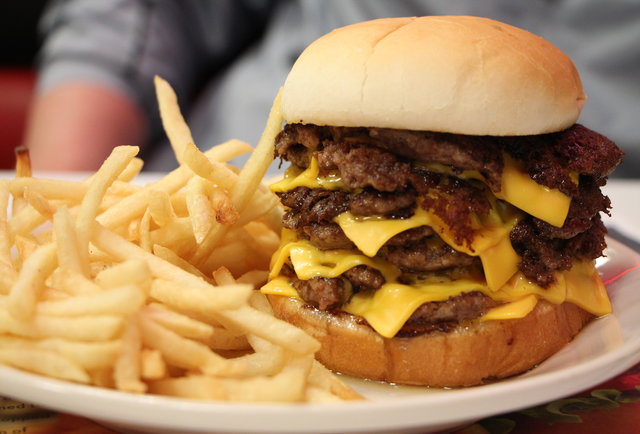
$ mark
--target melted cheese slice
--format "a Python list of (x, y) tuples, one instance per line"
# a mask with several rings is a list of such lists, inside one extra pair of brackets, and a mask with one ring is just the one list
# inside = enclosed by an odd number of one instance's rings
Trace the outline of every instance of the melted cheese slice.
[[(496, 197), (505, 201), (527, 213), (559, 228), (563, 225), (569, 210), (571, 198), (558, 190), (537, 183), (527, 174), (523, 171), (520, 164), (505, 152), (503, 156), (504, 166), (501, 178), (501, 191), (494, 193)], [(293, 167), (286, 170), (284, 179), (270, 186), (272, 192), (285, 192), (300, 186), (311, 188), (322, 188), (330, 190), (343, 189), (348, 189), (338, 174), (330, 174), (326, 176), (320, 177), (317, 159), (313, 157), (308, 168), (302, 171)], [(420, 164), (429, 170), (452, 175), (467, 180), (472, 179), (486, 181), (478, 171), (466, 170), (455, 174), (450, 167), (436, 163)]]
[(344, 183), (339, 175), (333, 174), (329, 174), (325, 176), (319, 176), (319, 166), (316, 158), (312, 157), (308, 168), (302, 171), (292, 166), (285, 171), (284, 179), (281, 180), (271, 185), (270, 188), (274, 193), (290, 191), (297, 187), (307, 187), (312, 189), (317, 188), (323, 188), (328, 190), (347, 189), (347, 187)]
[(527, 174), (521, 170), (518, 163), (506, 153), (503, 155), (504, 167), (502, 175), (501, 191), (494, 194), (499, 198), (504, 200), (527, 213), (556, 227), (562, 227), (569, 210), (571, 198), (556, 189), (552, 189), (537, 183)]
[[(501, 192), (494, 192), (496, 197), (505, 201), (527, 213), (554, 226), (561, 227), (564, 223), (570, 207), (571, 199), (559, 190), (550, 188), (537, 183), (522, 169), (522, 165), (508, 154), (503, 152), (504, 167), (501, 176)], [(428, 170), (458, 177), (465, 180), (478, 180), (486, 183), (485, 177), (476, 170), (464, 170), (460, 172), (454, 172), (451, 167), (437, 163), (423, 163), (419, 164)], [(571, 175), (577, 185), (577, 176)]]
[(499, 306), (492, 309), (483, 316), (481, 320), (491, 320), (512, 319), (523, 318), (534, 309), (538, 301), (537, 295), (530, 294), (519, 299)]
[(392, 237), (406, 230), (424, 225), (432, 227), (447, 244), (459, 251), (474, 256), (480, 256), (489, 288), (496, 290), (506, 283), (516, 272), (519, 261), (519, 257), (511, 245), (509, 238), (509, 234), (519, 219), (519, 214), (510, 212), (505, 209), (501, 211), (495, 208), (477, 225), (480, 227), (471, 245), (457, 243), (454, 235), (449, 226), (433, 213), (418, 207), (411, 218), (397, 220), (373, 217), (358, 218), (347, 212), (341, 214), (334, 219), (348, 237), (362, 253), (372, 258), (384, 244)]
[[(548, 288), (541, 288), (517, 271), (518, 257), (510, 244), (509, 233), (521, 216), (496, 202), (491, 212), (476, 222), (477, 234), (469, 245), (457, 243), (451, 229), (434, 214), (419, 208), (410, 219), (396, 220), (372, 217), (359, 219), (347, 212), (334, 219), (362, 253), (345, 250), (321, 251), (305, 240), (297, 240), (294, 232), (284, 229), (280, 248), (272, 258), (270, 281), (260, 290), (267, 294), (298, 297), (297, 292), (286, 277), (279, 276), (281, 268), (289, 258), (297, 275), (301, 280), (316, 277), (337, 277), (350, 268), (360, 265), (367, 265), (380, 271), (387, 282), (379, 290), (362, 292), (353, 295), (343, 310), (361, 316), (382, 336), (393, 337), (420, 304), (444, 300), (465, 292), (480, 291), (503, 303), (485, 314), (482, 320), (493, 320), (525, 317), (541, 298), (557, 304), (568, 300), (596, 315), (608, 314), (611, 308), (605, 289), (592, 262), (576, 264), (570, 271), (556, 274), (556, 283)], [(400, 232), (423, 225), (431, 226), (447, 244), (459, 251), (480, 257), (484, 268), (485, 280), (472, 277), (454, 280), (435, 279), (410, 286), (396, 282), (400, 272), (395, 266), (374, 256), (389, 239)], [(522, 171), (516, 161), (505, 154), (502, 178), (502, 191), (495, 196), (538, 218), (556, 226), (562, 226), (570, 207), (570, 198), (558, 191), (538, 184)], [(273, 192), (285, 192), (300, 186), (311, 188), (348, 189), (338, 176), (332, 175), (320, 177), (317, 160), (313, 157), (307, 170), (288, 169), (283, 180), (271, 186)], [(471, 171), (453, 174), (464, 179), (485, 180), (479, 173)], [(429, 164), (429, 170), (442, 166)], [(439, 171), (451, 171), (443, 165)]]
[(387, 281), (379, 290), (361, 292), (354, 295), (342, 309), (350, 313), (361, 316), (381, 335), (387, 337), (393, 337), (416, 309), (424, 303), (443, 300), (466, 292), (480, 291), (504, 303), (488, 312), (482, 319), (489, 320), (521, 318), (527, 315), (541, 298), (556, 304), (569, 301), (597, 315), (609, 313), (611, 308), (607, 295), (592, 262), (579, 263), (567, 272), (556, 274), (556, 283), (548, 288), (542, 288), (529, 281), (519, 272), (498, 290), (494, 291), (481, 279), (471, 276), (453, 281), (445, 278), (435, 278), (410, 286), (396, 282), (399, 272), (393, 265), (345, 250), (321, 251), (307, 241), (292, 241), (291, 231), (285, 230), (282, 246), (274, 256), (271, 281), (261, 288), (262, 293), (298, 297), (297, 292), (286, 277), (278, 276), (283, 265), (289, 257), (298, 277), (305, 279), (316, 277), (337, 277), (351, 267), (363, 264), (378, 269)]

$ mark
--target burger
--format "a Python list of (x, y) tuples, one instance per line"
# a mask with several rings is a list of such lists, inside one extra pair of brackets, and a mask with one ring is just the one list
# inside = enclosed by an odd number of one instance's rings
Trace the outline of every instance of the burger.
[(606, 246), (601, 213), (608, 213), (610, 202), (600, 189), (623, 155), (619, 148), (604, 136), (576, 123), (586, 99), (578, 73), (571, 60), (549, 42), (524, 30), (485, 18), (432, 16), (373, 20), (336, 29), (309, 45), (294, 64), (282, 89), (282, 112), (285, 124), (275, 141), (275, 156), (290, 163), (283, 179), (271, 186), (285, 208), (281, 246), (272, 259), (270, 281), (263, 287), (277, 316), (302, 328), (322, 342), (316, 358), (337, 372), (387, 382), (444, 387), (471, 386), (518, 374), (537, 365), (567, 344), (592, 318), (611, 312), (609, 299), (594, 264)]

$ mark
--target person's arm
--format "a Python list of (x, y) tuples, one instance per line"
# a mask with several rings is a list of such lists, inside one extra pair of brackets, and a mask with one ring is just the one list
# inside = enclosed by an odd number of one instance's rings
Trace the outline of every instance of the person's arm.
[(30, 152), (32, 164), (35, 170), (95, 170), (109, 154), (114, 146), (122, 144), (139, 145), (144, 144), (147, 128), (147, 118), (136, 103), (123, 94), (100, 84), (76, 82), (60, 85), (38, 96), (32, 107), (25, 143)]
[(268, 0), (245, 2), (238, 0), (195, 1), (101, 0), (76, 0), (72, 2), (53, 2), (40, 23), (45, 36), (40, 61), (37, 93), (26, 135), (26, 145), (31, 151), (34, 168), (38, 170), (66, 169), (89, 170), (96, 169), (113, 147), (122, 144), (145, 145), (143, 139), (157, 139), (160, 129), (152, 77), (157, 74), (171, 83), (187, 112), (189, 100), (207, 75), (223, 67), (257, 37), (265, 23), (272, 3)]
[(29, 148), (34, 170), (96, 170), (115, 146), (122, 144), (145, 146), (148, 139), (158, 132), (159, 125), (152, 77), (157, 74), (169, 80), (181, 95), (189, 95), (194, 85), (194, 77), (202, 66), (202, 46), (197, 33), (189, 31), (187, 17), (195, 13), (191, 8), (199, 4), (164, 1), (120, 0), (78, 0), (73, 2), (52, 2), (42, 18), (40, 26), (44, 39), (39, 59), (38, 83), (23, 144)]

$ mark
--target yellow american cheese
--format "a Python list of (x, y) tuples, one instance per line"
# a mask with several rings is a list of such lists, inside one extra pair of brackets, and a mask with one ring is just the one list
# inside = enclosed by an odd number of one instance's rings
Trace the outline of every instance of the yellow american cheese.
[(312, 157), (308, 168), (302, 171), (292, 166), (286, 170), (284, 179), (275, 183), (270, 186), (271, 191), (276, 193), (289, 191), (301, 186), (311, 188), (323, 188), (329, 190), (346, 189), (346, 185), (342, 181), (341, 177), (336, 174), (329, 174), (325, 176), (319, 176), (319, 166), (316, 158)]
[(384, 337), (393, 337), (420, 305), (428, 302), (443, 301), (450, 297), (458, 295), (462, 293), (486, 289), (483, 283), (478, 281), (459, 279), (461, 280), (427, 283), (415, 286), (410, 286), (397, 283), (387, 283), (377, 290), (372, 292), (362, 292), (354, 294), (348, 302), (340, 308), (349, 313), (365, 318), (371, 327)]
[(284, 243), (274, 257), (271, 281), (261, 289), (262, 293), (297, 297), (297, 293), (287, 278), (278, 275), (282, 266), (289, 257), (297, 275), (302, 279), (317, 277), (337, 277), (347, 269), (362, 264), (378, 269), (386, 279), (386, 283), (378, 290), (357, 293), (341, 308), (347, 312), (361, 316), (382, 336), (393, 337), (420, 304), (435, 301), (442, 301), (465, 292), (478, 291), (504, 303), (488, 312), (482, 319), (489, 320), (525, 317), (535, 306), (537, 300), (541, 298), (555, 304), (570, 301), (597, 315), (607, 314), (611, 309), (606, 293), (592, 262), (579, 263), (567, 272), (556, 274), (556, 283), (548, 288), (542, 288), (531, 282), (519, 272), (495, 292), (483, 280), (472, 276), (454, 280), (435, 278), (411, 286), (398, 283), (399, 271), (393, 265), (345, 250), (321, 251), (307, 241), (292, 241), (291, 232), (285, 229)]
[(518, 208), (535, 217), (557, 227), (562, 227), (568, 213), (571, 201), (571, 198), (556, 189), (552, 189), (537, 183), (527, 174), (522, 171), (516, 161), (506, 153), (503, 155), (504, 161), (504, 168), (502, 174), (501, 191), (495, 194), (498, 198), (505, 200)]
[[(505, 201), (527, 213), (554, 226), (561, 227), (565, 220), (569, 210), (571, 198), (559, 191), (537, 183), (526, 173), (522, 169), (521, 165), (507, 153), (503, 153), (504, 168), (501, 177), (501, 191), (494, 193), (496, 197)], [(437, 163), (418, 163), (428, 170), (454, 176), (467, 180), (473, 179), (485, 182), (485, 177), (476, 170), (465, 170), (455, 173), (451, 167)], [(572, 174), (572, 178), (577, 185), (577, 174)]]
[(565, 273), (566, 289), (566, 300), (573, 303), (586, 310), (598, 316), (606, 315), (612, 311), (611, 304), (605, 287), (597, 271), (592, 263), (586, 262), (575, 264), (569, 272)]
[[(358, 265), (366, 265), (379, 270), (387, 282), (379, 290), (356, 293), (343, 308), (347, 312), (362, 316), (382, 336), (393, 337), (415, 310), (423, 303), (443, 300), (469, 291), (480, 291), (503, 303), (486, 314), (482, 319), (491, 320), (525, 317), (541, 298), (557, 304), (568, 300), (597, 315), (603, 315), (611, 311), (609, 299), (592, 262), (576, 264), (570, 271), (556, 274), (556, 283), (548, 288), (542, 288), (531, 282), (517, 270), (519, 258), (511, 246), (508, 234), (522, 216), (510, 207), (493, 200), (493, 208), (488, 216), (474, 217), (475, 238), (469, 245), (457, 243), (451, 229), (436, 215), (419, 207), (411, 218), (394, 220), (376, 217), (357, 218), (347, 212), (334, 219), (362, 253), (345, 250), (321, 251), (305, 240), (297, 240), (294, 232), (284, 229), (281, 247), (272, 259), (270, 281), (261, 289), (262, 293), (297, 297), (297, 292), (288, 279), (279, 275), (282, 266), (290, 258), (297, 276), (302, 279), (317, 277), (337, 277), (347, 270)], [(447, 244), (459, 251), (480, 257), (486, 279), (472, 278), (453, 280), (435, 279), (410, 286), (396, 282), (400, 272), (395, 266), (375, 257), (379, 249), (393, 236), (406, 230), (423, 225), (431, 226)], [(502, 191), (495, 196), (552, 225), (561, 226), (566, 218), (571, 199), (558, 191), (538, 184), (521, 171), (517, 162), (505, 154), (502, 178)], [(283, 180), (271, 186), (273, 192), (284, 192), (300, 186), (333, 190), (347, 188), (338, 175), (319, 176), (318, 161), (314, 157), (306, 170), (289, 169)], [(454, 175), (467, 179), (483, 180), (482, 174), (472, 171), (465, 171)], [(429, 164), (429, 170), (447, 171), (446, 166)]]
[(512, 247), (509, 238), (509, 233), (520, 217), (518, 213), (512, 213), (507, 210), (500, 212), (496, 207), (480, 224), (476, 236), (470, 246), (457, 243), (453, 233), (446, 223), (433, 213), (418, 207), (411, 218), (396, 220), (372, 217), (358, 218), (347, 212), (341, 214), (335, 218), (336, 223), (340, 226), (346, 235), (356, 246), (363, 253), (368, 256), (374, 256), (382, 246), (392, 237), (406, 230), (424, 225), (432, 227), (446, 243), (455, 249), (464, 253), (475, 256), (480, 256), (489, 288), (498, 289), (517, 271), (519, 257)]
[(529, 294), (520, 299), (503, 304), (490, 310), (482, 318), (482, 320), (491, 320), (512, 319), (523, 318), (534, 309), (538, 301), (537, 295)]

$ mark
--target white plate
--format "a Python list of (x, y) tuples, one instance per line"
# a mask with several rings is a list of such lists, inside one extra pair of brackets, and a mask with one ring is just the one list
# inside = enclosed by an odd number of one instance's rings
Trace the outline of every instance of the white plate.
[(598, 384), (624, 371), (640, 360), (640, 257), (622, 244), (610, 239), (606, 258), (598, 263), (612, 299), (613, 314), (592, 322), (565, 348), (536, 368), (522, 375), (493, 384), (457, 390), (431, 390), (422, 388), (400, 387), (348, 379), (353, 386), (367, 397), (369, 401), (319, 405), (230, 404), (196, 401), (155, 396), (140, 396), (58, 381), (0, 366), (0, 394), (60, 411), (78, 414), (129, 432), (168, 433), (277, 433), (308, 432), (329, 433), (424, 432), (447, 429), (489, 416), (532, 406), (572, 394)]

